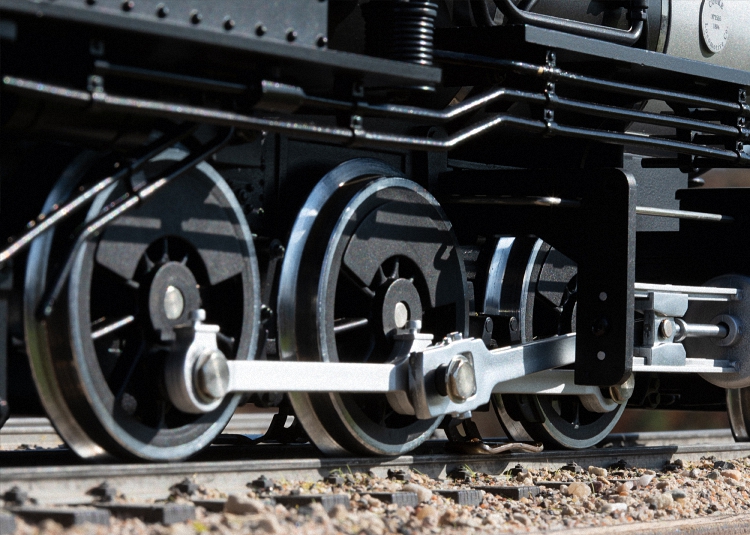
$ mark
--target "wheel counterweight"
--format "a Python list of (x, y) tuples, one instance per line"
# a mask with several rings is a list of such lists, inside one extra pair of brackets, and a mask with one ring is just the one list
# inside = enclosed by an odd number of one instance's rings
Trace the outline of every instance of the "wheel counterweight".
[[(43, 403), (54, 425), (70, 447), (83, 457), (119, 456), (148, 460), (169, 461), (185, 459), (206, 447), (228, 422), (240, 398), (230, 395), (214, 411), (198, 415), (181, 412), (170, 403), (163, 381), (164, 360), (176, 341), (175, 329), (189, 324), (192, 312), (204, 308), (208, 322), (219, 326), (224, 353), (238, 359), (250, 359), (256, 350), (259, 313), (259, 275), (250, 231), (241, 209), (224, 179), (204, 162), (158, 192), (152, 199), (112, 222), (101, 235), (89, 241), (78, 251), (71, 274), (50, 317), (42, 321), (36, 314), (44, 289), (68, 245), (63, 227), (42, 236), (31, 247), (26, 275), (25, 325), (33, 374)], [(86, 167), (74, 162), (47, 199), (47, 209), (63, 200), (79, 185)], [(150, 162), (143, 171), (151, 174), (186, 156), (186, 151), (170, 148)], [(115, 185), (97, 196), (85, 219), (96, 217), (106, 205), (125, 192)]]
[[(423, 331), (439, 337), (454, 331), (465, 333), (467, 325), (467, 305), (465, 295), (465, 273), (450, 226), (438, 204), (428, 192), (415, 183), (400, 177), (398, 172), (375, 160), (363, 159), (344, 163), (325, 176), (312, 192), (294, 225), (281, 274), (278, 308), (281, 358), (333, 362), (391, 362), (407, 356), (397, 353), (394, 336), (411, 322), (422, 321)], [(411, 450), (431, 435), (440, 419), (421, 420), (396, 412), (384, 395), (357, 394), (290, 394), (292, 405), (312, 441), (324, 452), (330, 454), (374, 454), (395, 455)]]

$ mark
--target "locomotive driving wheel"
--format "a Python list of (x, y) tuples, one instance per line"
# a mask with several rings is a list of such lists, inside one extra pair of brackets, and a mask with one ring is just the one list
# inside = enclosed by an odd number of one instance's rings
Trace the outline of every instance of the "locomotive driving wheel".
[[(326, 175), (313, 190), (295, 222), (281, 274), (278, 307), (279, 338), (282, 358), (317, 361), (383, 363), (407, 356), (396, 353), (394, 336), (412, 321), (422, 321), (422, 331), (440, 337), (450, 332), (466, 330), (465, 273), (449, 223), (434, 198), (416, 183), (400, 177), (398, 172), (376, 160), (360, 159), (344, 163)], [(398, 455), (416, 447), (433, 433), (441, 419), (422, 420), (395, 411), (383, 394), (298, 394), (289, 394), (295, 413), (314, 444), (326, 454), (367, 454)]]
[[(490, 267), (485, 296), (485, 314), (503, 314), (507, 322), (501, 324), (507, 327), (507, 342), (515, 344), (568, 333), (575, 331), (577, 269), (575, 263), (543, 241), (535, 238), (501, 238), (498, 242)], [(586, 408), (579, 397), (529, 394), (495, 394), (492, 399), (496, 412), (507, 435), (515, 441), (542, 441), (547, 447), (584, 448), (597, 444), (608, 434), (618, 421), (625, 407), (622, 403), (609, 412), (594, 412)]]
[(724, 288), (733, 288), (737, 290), (739, 298), (728, 301), (697, 301), (692, 303), (684, 317), (686, 323), (722, 324), (729, 330), (724, 338), (697, 337), (684, 339), (684, 344), (688, 358), (725, 359), (735, 363), (737, 372), (721, 374), (702, 374), (703, 379), (712, 384), (726, 389), (726, 402), (729, 421), (735, 440), (739, 442), (750, 442), (750, 365), (750, 338), (746, 326), (750, 320), (750, 307), (748, 299), (750, 292), (750, 277), (737, 274), (725, 274), (706, 281), (705, 286)]
[[(228, 185), (213, 168), (203, 162), (154, 194), (152, 199), (113, 221), (100, 235), (87, 241), (77, 252), (69, 278), (49, 317), (40, 316), (38, 303), (70, 246), (69, 234), (84, 218), (67, 223), (34, 241), (30, 250), (26, 274), (24, 314), (30, 361), (41, 400), (57, 430), (69, 446), (84, 458), (114, 456), (157, 461), (183, 460), (207, 446), (224, 427), (238, 404), (239, 396), (228, 396), (214, 411), (198, 415), (181, 412), (170, 403), (164, 384), (164, 361), (175, 341), (175, 328), (189, 325), (192, 312), (204, 308), (207, 322), (220, 326), (219, 345), (227, 357), (241, 359), (251, 358), (256, 346), (259, 305), (258, 269), (250, 231), (240, 207)], [(46, 201), (45, 211), (69, 197), (80, 183), (82, 166), (79, 161), (62, 176)], [(144, 171), (151, 175), (186, 157), (186, 151), (170, 148), (147, 164)], [(125, 192), (119, 184), (100, 193), (85, 216), (88, 221)]]

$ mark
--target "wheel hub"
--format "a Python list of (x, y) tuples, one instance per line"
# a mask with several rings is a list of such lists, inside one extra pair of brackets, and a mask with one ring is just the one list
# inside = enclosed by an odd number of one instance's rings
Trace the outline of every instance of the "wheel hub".
[(158, 332), (162, 341), (171, 341), (175, 339), (174, 328), (187, 323), (191, 312), (200, 308), (201, 301), (197, 282), (195, 277), (189, 268), (176, 261), (169, 261), (159, 267), (151, 280), (148, 291), (148, 306), (151, 322), (155, 331)]
[(400, 329), (404, 329), (410, 320), (422, 320), (422, 307), (419, 293), (411, 280), (400, 278), (386, 282), (382, 291), (382, 302), (380, 306), (380, 318), (383, 335), (389, 340)]

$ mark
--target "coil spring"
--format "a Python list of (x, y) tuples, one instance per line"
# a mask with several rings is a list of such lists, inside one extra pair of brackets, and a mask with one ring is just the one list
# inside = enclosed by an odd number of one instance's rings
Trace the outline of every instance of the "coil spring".
[(431, 0), (375, 0), (361, 6), (365, 22), (365, 49), (367, 54), (422, 65), (433, 65), (433, 44), (435, 20), (437, 16), (437, 4)]

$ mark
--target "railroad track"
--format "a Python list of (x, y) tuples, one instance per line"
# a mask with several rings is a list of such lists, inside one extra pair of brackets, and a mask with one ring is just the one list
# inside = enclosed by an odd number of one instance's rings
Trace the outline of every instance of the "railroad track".
[[(26, 417), (22, 418), (10, 418), (0, 430), (0, 450), (9, 450), (21, 447), (28, 448), (38, 447), (47, 448), (53, 448), (63, 445), (63, 442), (48, 419), (43, 417)], [(223, 433), (234, 434), (259, 435), (265, 432), (271, 421), (274, 413), (241, 413), (234, 415), (225, 429)]]
[[(319, 481), (335, 474), (365, 473), (384, 479), (399, 474), (420, 473), (432, 479), (450, 482), (455, 473), (502, 474), (521, 464), (525, 469), (555, 471), (570, 465), (608, 467), (618, 463), (644, 469), (659, 470), (676, 459), (688, 462), (711, 456), (719, 460), (738, 459), (750, 456), (750, 443), (735, 443), (729, 430), (612, 434), (603, 447), (576, 451), (551, 451), (494, 455), (460, 455), (445, 453), (443, 441), (429, 441), (412, 455), (390, 458), (320, 458), (312, 446), (246, 445), (238, 443), (213, 446), (193, 461), (173, 464), (85, 464), (64, 447), (49, 449), (24, 449), (0, 452), (0, 495), (5, 501), (7, 512), (0, 512), (0, 535), (12, 532), (1, 527), (17, 517), (35, 523), (46, 516), (71, 525), (85, 521), (106, 522), (105, 515), (138, 516), (145, 521), (169, 524), (194, 518), (196, 506), (221, 511), (225, 506), (226, 498), (209, 500), (190, 495), (198, 489), (211, 489), (216, 496), (243, 495), (250, 489), (261, 489), (271, 481)], [(54, 432), (43, 419), (11, 421), (1, 434), (5, 441), (44, 437), (54, 445)], [(695, 533), (739, 533), (735, 519), (720, 521), (714, 520), (682, 525), (676, 522), (672, 532)], [(256, 435), (264, 422), (256, 415), (239, 415), (227, 430), (242, 435)], [(130, 505), (106, 504), (106, 497), (125, 496)], [(176, 494), (192, 500), (178, 504), (171, 503)], [(477, 498), (478, 494), (466, 494), (466, 485), (461, 485), (465, 496)], [(323, 504), (329, 509), (336, 503)], [(697, 525), (705, 526), (696, 532)]]
[(601, 448), (492, 455), (445, 454), (443, 441), (429, 441), (413, 454), (392, 458), (320, 458), (314, 448), (308, 445), (229, 445), (213, 446), (193, 461), (177, 463), (128, 464), (84, 464), (68, 449), (2, 451), (0, 455), (3, 475), (0, 479), (0, 496), (17, 487), (41, 504), (77, 504), (91, 502), (91, 490), (104, 482), (130, 497), (145, 500), (158, 500), (168, 497), (172, 487), (187, 478), (200, 485), (216, 489), (227, 494), (242, 491), (252, 481), (262, 476), (277, 479), (316, 481), (337, 470), (372, 473), (385, 478), (389, 470), (416, 470), (437, 479), (446, 478), (454, 469), (466, 466), (477, 472), (500, 474), (518, 464), (534, 469), (543, 468), (554, 470), (572, 462), (582, 466), (608, 466), (621, 460), (640, 468), (658, 470), (672, 460), (696, 461), (709, 455), (721, 459), (734, 459), (750, 456), (750, 443), (735, 443), (729, 430), (714, 430), (616, 434), (610, 435)]

